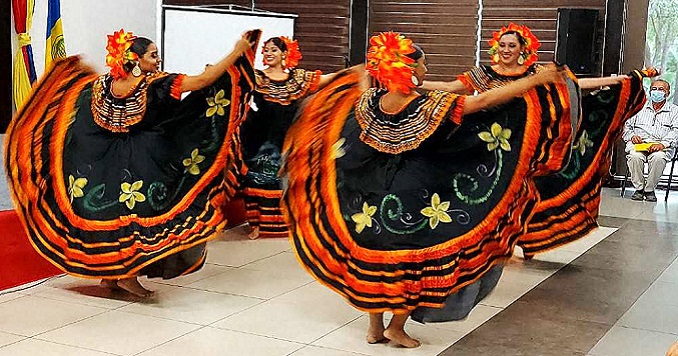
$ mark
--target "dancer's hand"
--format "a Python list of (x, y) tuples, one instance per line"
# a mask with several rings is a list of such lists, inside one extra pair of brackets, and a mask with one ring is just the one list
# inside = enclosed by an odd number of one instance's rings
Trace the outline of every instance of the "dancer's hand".
[(638, 144), (643, 143), (643, 141), (641, 137), (637, 135), (635, 135), (631, 138), (631, 142), (634, 144)]
[(254, 44), (254, 42), (250, 40), (249, 36), (249, 32), (242, 35), (241, 39), (239, 39), (235, 46), (234, 51), (235, 53), (239, 53), (240, 54), (244, 53), (251, 48)]
[(537, 73), (533, 76), (536, 81), (537, 85), (541, 85), (551, 83), (555, 83), (564, 81), (565, 71), (566, 67), (557, 66), (552, 63), (545, 66)]

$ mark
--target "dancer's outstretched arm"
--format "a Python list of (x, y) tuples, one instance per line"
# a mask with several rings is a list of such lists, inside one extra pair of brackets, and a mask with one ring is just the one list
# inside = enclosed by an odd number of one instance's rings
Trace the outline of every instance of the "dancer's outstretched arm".
[(578, 79), (578, 83), (581, 89), (592, 89), (601, 87), (605, 86), (614, 85), (621, 83), (625, 79), (629, 77), (626, 75), (615, 76), (594, 78), (584, 78)]
[(564, 73), (561, 69), (554, 65), (548, 65), (538, 73), (515, 81), (499, 88), (495, 88), (475, 96), (466, 96), (465, 103), (463, 109), (463, 114), (468, 114), (476, 112), (486, 108), (495, 106), (504, 103), (521, 96), (528, 91), (536, 86), (556, 82), (564, 81)]
[(181, 93), (185, 92), (199, 90), (212, 84), (227, 71), (227, 69), (235, 63), (238, 58), (250, 48), (253, 45), (247, 33), (236, 43), (234, 50), (227, 56), (214, 65), (207, 66), (202, 74), (195, 76), (188, 76), (183, 79), (181, 86)]
[(450, 82), (436, 81), (431, 81), (425, 80), (421, 87), (422, 89), (431, 91), (432, 90), (441, 90), (453, 93), (460, 94), (472, 94), (461, 81), (455, 80)]

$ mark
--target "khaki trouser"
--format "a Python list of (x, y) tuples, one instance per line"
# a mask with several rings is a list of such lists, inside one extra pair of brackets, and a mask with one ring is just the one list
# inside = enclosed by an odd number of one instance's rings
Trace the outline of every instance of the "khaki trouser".
[[(636, 152), (632, 143), (628, 142), (626, 147), (627, 157), (627, 162), (631, 180), (636, 190), (648, 192), (653, 192), (658, 184), (660, 178), (664, 170), (667, 163), (671, 159), (666, 151), (653, 152), (649, 154), (646, 152)], [(647, 179), (644, 176), (644, 164), (647, 163), (649, 168)]]

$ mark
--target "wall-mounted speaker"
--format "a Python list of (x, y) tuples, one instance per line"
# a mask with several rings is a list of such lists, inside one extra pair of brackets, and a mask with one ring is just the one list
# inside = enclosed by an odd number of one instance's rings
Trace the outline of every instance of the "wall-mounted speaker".
[(596, 47), (597, 27), (599, 11), (594, 9), (559, 8), (558, 13), (556, 46), (555, 57), (556, 61), (562, 64), (567, 64), (570, 69), (576, 74), (593, 74), (599, 72), (596, 57)]

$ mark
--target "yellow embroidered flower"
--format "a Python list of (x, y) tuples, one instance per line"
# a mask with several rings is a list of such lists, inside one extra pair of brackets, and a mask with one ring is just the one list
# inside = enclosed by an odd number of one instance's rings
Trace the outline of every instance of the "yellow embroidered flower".
[(139, 191), (143, 185), (143, 181), (139, 180), (131, 184), (131, 185), (127, 182), (123, 182), (121, 185), (121, 193), (119, 199), (119, 203), (125, 203), (127, 207), (131, 210), (133, 209), (137, 202), (144, 202), (147, 198), (141, 193)]
[(345, 143), (346, 139), (342, 137), (336, 142), (332, 145), (332, 152), (334, 159), (337, 159), (343, 157), (346, 153), (343, 147)]
[(593, 147), (593, 142), (589, 139), (588, 134), (586, 130), (585, 129), (577, 142), (573, 147), (574, 150), (578, 150), (582, 156), (585, 154), (587, 148), (592, 147)]
[(496, 122), (491, 125), (491, 132), (484, 131), (478, 134), (479, 138), (485, 142), (487, 142), (488, 151), (493, 151), (499, 147), (506, 151), (511, 151), (511, 147), (508, 141), (512, 133), (510, 129), (504, 129)]
[(431, 199), (431, 206), (425, 208), (420, 211), (424, 216), (429, 217), (429, 224), (431, 229), (435, 229), (440, 222), (444, 223), (448, 223), (452, 222), (451, 217), (446, 213), (450, 206), (450, 202), (446, 201), (441, 203), (439, 195), (436, 192)]
[(69, 197), (71, 202), (73, 202), (74, 198), (79, 198), (84, 196), (83, 188), (87, 185), (88, 181), (86, 178), (79, 178), (75, 179), (73, 175), (69, 175), (69, 184), (68, 191)]
[(199, 151), (197, 148), (191, 151), (191, 157), (183, 160), (183, 164), (188, 172), (193, 175), (196, 175), (200, 174), (200, 170), (198, 164), (204, 161), (206, 157), (199, 155)]
[(215, 97), (211, 97), (207, 98), (207, 102), (209, 106), (206, 112), (206, 116), (209, 118), (216, 114), (220, 116), (225, 116), (225, 108), (230, 104), (230, 100), (224, 98), (225, 94), (224, 89), (218, 91)]
[(365, 227), (372, 227), (372, 216), (377, 212), (377, 206), (370, 206), (365, 202), (364, 202), (361, 213), (357, 213), (352, 215), (352, 219), (356, 224), (356, 232), (361, 233)]

